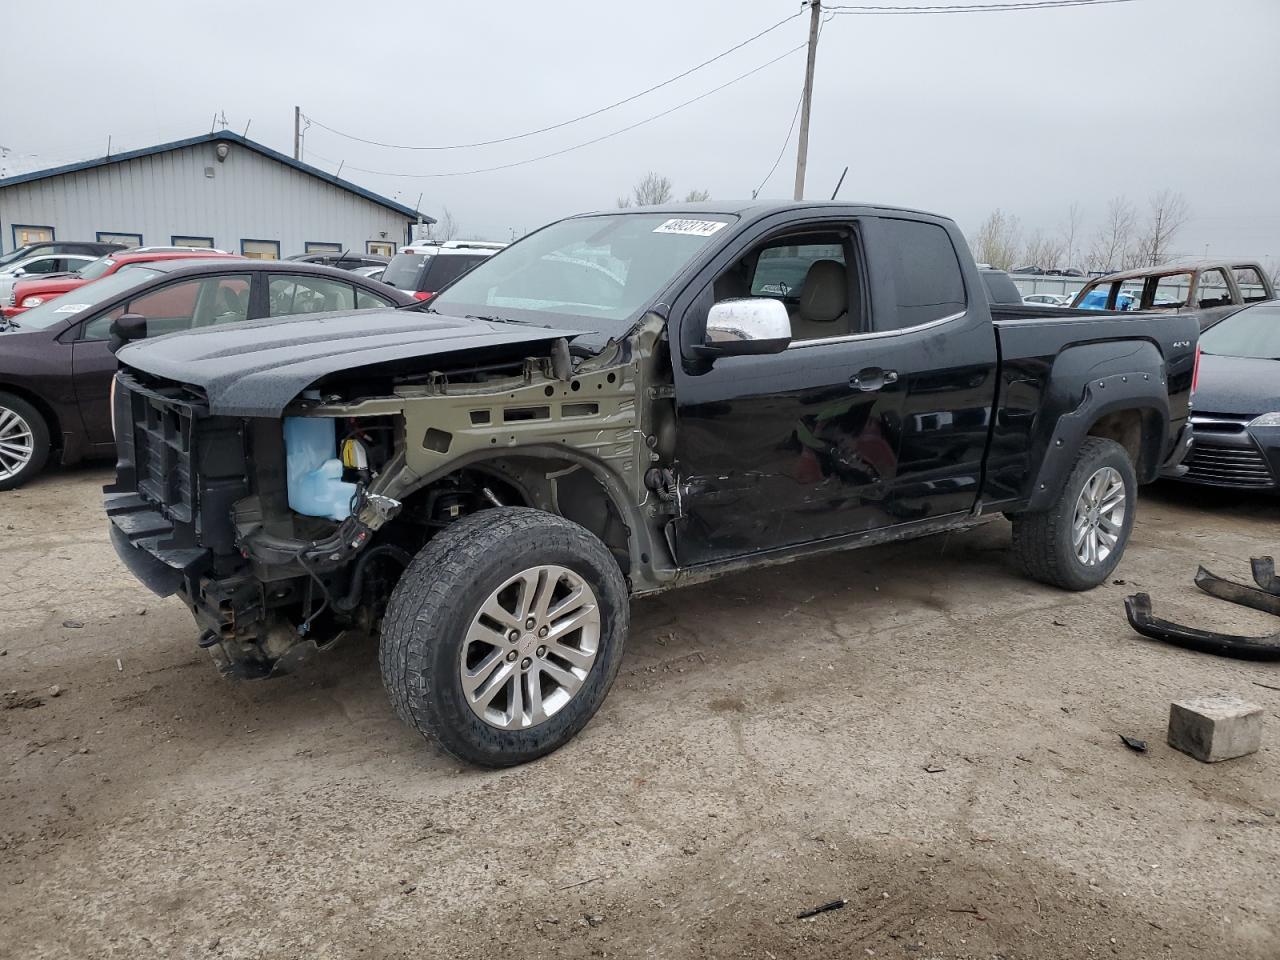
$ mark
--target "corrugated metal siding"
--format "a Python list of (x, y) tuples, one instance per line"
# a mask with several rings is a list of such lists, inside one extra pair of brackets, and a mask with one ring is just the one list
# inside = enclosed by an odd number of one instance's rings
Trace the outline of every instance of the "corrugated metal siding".
[[(0, 189), (0, 243), (6, 251), (13, 248), (12, 224), (54, 226), (58, 240), (94, 240), (97, 231), (142, 234), (144, 245), (165, 245), (173, 235), (213, 237), (217, 247), (238, 252), (241, 239), (280, 241), (281, 257), (304, 252), (306, 242), (338, 242), (355, 252), (365, 252), (367, 240), (404, 243), (408, 220), (403, 216), (341, 188), (291, 168), (233, 143), (226, 161), (218, 163), (213, 142)], [(205, 167), (213, 167), (214, 177), (205, 177)]]

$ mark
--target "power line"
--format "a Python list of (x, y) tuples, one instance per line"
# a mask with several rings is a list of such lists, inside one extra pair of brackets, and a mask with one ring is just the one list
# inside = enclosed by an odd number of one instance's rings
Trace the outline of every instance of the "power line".
[[(504, 170), (560, 156), (614, 137), (652, 122), (693, 104), (735, 84), (806, 48), (807, 43), (794, 47), (780, 55), (699, 95), (658, 113), (608, 133), (559, 150), (533, 157), (498, 165), (467, 170), (432, 173), (410, 173), (383, 171), (351, 166), (345, 169), (381, 176), (405, 178), (437, 178), (470, 175)], [(328, 163), (340, 162), (310, 151), (310, 156)]]
[(951, 5), (892, 6), (886, 5), (840, 5), (823, 7), (837, 15), (922, 15), (1009, 12), (1130, 3), (1137, 0), (1017, 0), (1007, 3), (967, 3)]
[[(779, 166), (788, 146), (804, 101), (804, 93), (802, 89), (781, 147), (776, 158), (765, 177), (752, 193), (753, 200), (759, 196)], [(823, 29), (831, 20), (833, 15), (825, 15), (819, 27), (819, 39)]]
[(388, 143), (359, 137), (340, 131), (310, 117), (311, 123), (341, 137), (374, 146), (415, 151), (439, 151), (496, 145), (523, 139), (565, 127), (596, 116), (629, 103), (692, 74), (761, 38), (803, 14), (801, 10), (715, 56), (655, 85), (623, 99), (571, 119), (516, 135), (471, 143), (421, 146)]
[(803, 101), (803, 93), (798, 100), (782, 145), (776, 158), (769, 171), (759, 185), (752, 193), (752, 199), (758, 196), (776, 171), (789, 144)]

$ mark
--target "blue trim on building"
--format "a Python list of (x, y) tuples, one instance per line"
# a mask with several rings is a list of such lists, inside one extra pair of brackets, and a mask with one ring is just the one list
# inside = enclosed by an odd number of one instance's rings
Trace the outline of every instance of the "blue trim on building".
[[(343, 244), (339, 242), (319, 241), (304, 241), (304, 255), (316, 253), (318, 254), (335, 253), (340, 254), (344, 252), (344, 248)], [(324, 249), (311, 249), (314, 245)]]
[(15, 250), (24, 245), (17, 242), (17, 233), (19, 229), (31, 229), (46, 230), (50, 231), (50, 241), (42, 241), (45, 242), (51, 242), (56, 240), (56, 229), (50, 225), (23, 224), (13, 223), (11, 226), (11, 239), (13, 243), (12, 250)]
[(380, 206), (416, 220), (421, 216), (426, 223), (435, 223), (435, 219), (373, 192), (229, 131), (223, 130), (177, 141), (100, 158), (18, 175), (0, 180), (0, 188), (78, 172), (112, 164), (151, 156), (201, 144), (223, 142), (237, 144), (275, 161), (355, 194)]
[(170, 244), (174, 246), (196, 246), (199, 244), (189, 244), (184, 241), (199, 240), (208, 241), (209, 245), (216, 248), (216, 244), (213, 237), (187, 234), (181, 235), (171, 235)]
[(143, 234), (130, 231), (116, 231), (106, 230), (104, 231), (96, 231), (95, 236), (96, 241), (101, 242), (118, 242), (113, 240), (104, 240), (104, 237), (126, 237), (135, 238), (137, 242), (136, 246), (143, 246)]

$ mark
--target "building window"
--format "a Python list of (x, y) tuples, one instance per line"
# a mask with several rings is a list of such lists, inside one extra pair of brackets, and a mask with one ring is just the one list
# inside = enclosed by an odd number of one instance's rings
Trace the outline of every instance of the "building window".
[(51, 226), (44, 226), (13, 224), (12, 229), (14, 249), (30, 244), (42, 242), (49, 242), (55, 240), (55, 229)]
[(212, 237), (185, 235), (171, 235), (171, 245), (176, 246), (208, 248), (214, 248), (214, 241)]
[(304, 252), (307, 254), (319, 254), (330, 253), (339, 254), (343, 253), (343, 247), (341, 243), (324, 242), (306, 241), (304, 245)]
[(389, 241), (367, 241), (366, 246), (366, 253), (390, 257), (395, 254), (395, 244)]
[(280, 260), (280, 245), (279, 241), (246, 239), (241, 239), (241, 252), (244, 256), (252, 259), (269, 260)]
[(96, 234), (96, 241), (106, 243), (118, 243), (130, 248), (141, 246), (143, 239), (142, 235), (137, 233), (127, 233), (104, 231), (98, 231)]

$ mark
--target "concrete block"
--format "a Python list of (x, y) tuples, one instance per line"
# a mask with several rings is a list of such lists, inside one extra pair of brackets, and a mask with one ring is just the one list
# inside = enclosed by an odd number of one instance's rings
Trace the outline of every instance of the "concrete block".
[(1168, 744), (1203, 762), (1214, 762), (1243, 756), (1256, 752), (1261, 746), (1262, 708), (1236, 697), (1227, 695), (1211, 695), (1192, 698), (1171, 703), (1168, 731)]

